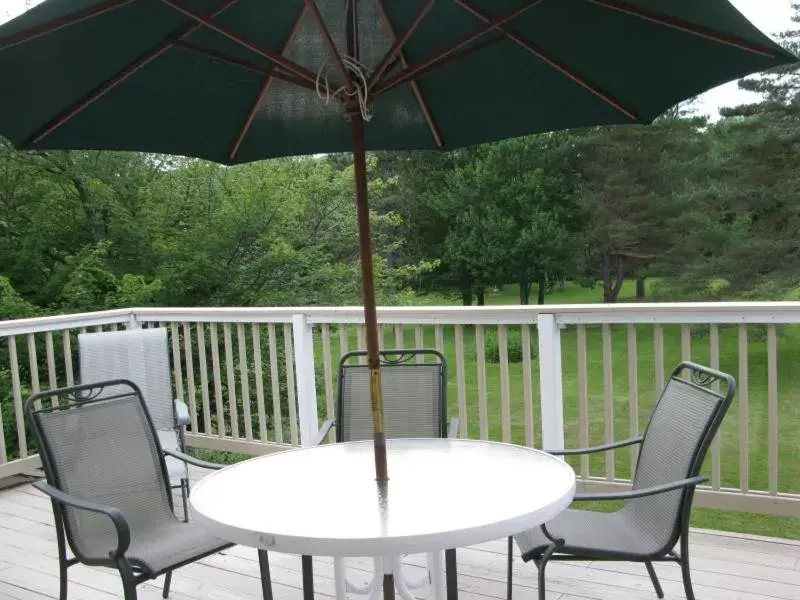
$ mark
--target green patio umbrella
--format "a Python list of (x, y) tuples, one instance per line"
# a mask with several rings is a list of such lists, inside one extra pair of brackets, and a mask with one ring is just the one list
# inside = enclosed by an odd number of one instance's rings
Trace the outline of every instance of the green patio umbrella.
[(796, 60), (749, 23), (727, 0), (48, 0), (0, 28), (0, 132), (19, 148), (133, 150), (191, 156), (232, 164), (280, 156), (348, 151), (354, 155), (368, 357), (372, 378), (377, 481), (387, 481), (364, 151), (383, 149), (446, 149), (543, 131), (602, 124), (648, 124), (670, 106), (719, 84)]

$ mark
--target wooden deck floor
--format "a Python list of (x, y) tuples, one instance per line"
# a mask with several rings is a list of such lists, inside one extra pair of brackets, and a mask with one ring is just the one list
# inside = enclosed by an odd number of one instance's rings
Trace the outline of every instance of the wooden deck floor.
[[(800, 542), (761, 538), (707, 531), (693, 531), (691, 535), (692, 571), (698, 600), (800, 600)], [(29, 485), (25, 484), (0, 491), (0, 599), (44, 600), (58, 597), (58, 579), (55, 534), (49, 500)], [(548, 567), (548, 598), (555, 600), (652, 600), (656, 598), (644, 568), (636, 563), (596, 563), (554, 564)], [(173, 577), (171, 599), (176, 600), (255, 600), (260, 598), (258, 566), (254, 549), (235, 547), (223, 553), (178, 570)], [(458, 556), (460, 598), (467, 600), (491, 600), (505, 598), (505, 541), (500, 540), (460, 550)], [(120, 580), (116, 572), (79, 566), (70, 568), (70, 600), (111, 600), (121, 598)], [(299, 556), (270, 553), (275, 600), (301, 600), (301, 572)], [(536, 598), (535, 568), (516, 560), (514, 595), (519, 600)], [(332, 559), (318, 557), (315, 561), (315, 589), (318, 597), (334, 597)], [(684, 598), (679, 570), (676, 565), (663, 564), (656, 567), (668, 600)], [(354, 559), (348, 562), (351, 579), (367, 581), (371, 561)], [(144, 600), (160, 599), (160, 580), (139, 586), (139, 597)], [(405, 561), (415, 573), (424, 563), (423, 556), (411, 556)]]

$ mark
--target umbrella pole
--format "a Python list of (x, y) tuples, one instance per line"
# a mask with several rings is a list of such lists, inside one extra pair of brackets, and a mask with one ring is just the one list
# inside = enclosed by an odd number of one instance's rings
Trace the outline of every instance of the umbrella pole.
[(367, 343), (367, 348), (374, 435), (374, 452), (376, 479), (383, 488), (388, 480), (385, 436), (383, 424), (383, 413), (378, 336), (378, 328), (374, 284), (371, 236), (367, 191), (364, 123), (360, 109), (350, 111), (352, 129), (354, 164), (360, 257)]

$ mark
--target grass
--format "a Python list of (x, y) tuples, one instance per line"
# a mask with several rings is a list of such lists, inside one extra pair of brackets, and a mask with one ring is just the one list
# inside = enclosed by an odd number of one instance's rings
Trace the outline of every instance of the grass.
[[(767, 340), (765, 328), (750, 325), (748, 351), (749, 403), (748, 412), (749, 435), (744, 449), (739, 444), (739, 422), (742, 410), (738, 394), (720, 430), (720, 472), (722, 486), (736, 488), (746, 484), (740, 480), (740, 457), (745, 452), (749, 461), (749, 489), (765, 490), (768, 486)], [(612, 439), (631, 437), (630, 398), (633, 392), (638, 398), (638, 431), (642, 432), (657, 398), (656, 388), (653, 326), (636, 324), (635, 387), (629, 377), (628, 326), (615, 326), (610, 329), (611, 352), (610, 402), (613, 418)], [(788, 326), (778, 330), (778, 491), (800, 493), (800, 463), (793, 458), (800, 444), (800, 371), (794, 368), (800, 358), (800, 327)], [(692, 512), (692, 525), (698, 527), (800, 539), (800, 519), (696, 508)], [(587, 327), (587, 370), (589, 397), (589, 445), (606, 441), (603, 348), (602, 327)], [(562, 330), (562, 346), (565, 434), (567, 447), (580, 447), (576, 328)], [(468, 433), (470, 437), (481, 437), (480, 427), (475, 328), (464, 326), (463, 331)], [(500, 364), (486, 363), (486, 403), (488, 439), (503, 440)], [(513, 363), (509, 366), (511, 427), (509, 439), (515, 443), (525, 443), (522, 363)], [(739, 379), (738, 327), (719, 328), (719, 367)], [(448, 394), (450, 415), (457, 415), (459, 410), (454, 327), (444, 327), (444, 350), (449, 365)], [(568, 284), (563, 292), (555, 292), (547, 297), (548, 304), (596, 303), (601, 301), (602, 289), (587, 289)], [(682, 358), (681, 326), (663, 326), (664, 367), (666, 375)], [(691, 328), (691, 359), (702, 364), (711, 364), (708, 326)], [(539, 374), (535, 354), (532, 372), (534, 444), (541, 448), (539, 433)], [(508, 286), (486, 296), (487, 304), (517, 304), (518, 300), (516, 286)], [(614, 453), (613, 467), (618, 477), (630, 477), (630, 452), (625, 449)], [(592, 457), (589, 464), (591, 475), (605, 475), (605, 454)], [(454, 304), (454, 300), (438, 296), (421, 298), (421, 303), (433, 305)], [(425, 326), (423, 330), (425, 347), (434, 346), (434, 328)], [(414, 346), (414, 327), (403, 327), (405, 347)], [(632, 283), (623, 287), (620, 301), (633, 300), (635, 291)], [(338, 332), (331, 335), (332, 356), (340, 356)], [(385, 347), (394, 348), (394, 334), (388, 327), (384, 329)], [(357, 347), (355, 328), (350, 328), (348, 337), (350, 350)], [(711, 458), (711, 454), (704, 463), (703, 474), (711, 475)], [(535, 328), (531, 328), (532, 347), (536, 351)], [(325, 399), (320, 393), (320, 409), (324, 413)], [(577, 471), (580, 462), (576, 459), (570, 462)], [(604, 504), (596, 508), (608, 510), (614, 505)]]

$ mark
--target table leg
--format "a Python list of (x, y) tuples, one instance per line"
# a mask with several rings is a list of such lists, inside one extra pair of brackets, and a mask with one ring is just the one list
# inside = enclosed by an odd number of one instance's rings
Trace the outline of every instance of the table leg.
[(314, 592), (313, 569), (312, 557), (308, 555), (302, 555), (302, 570), (303, 592), (304, 600), (314, 600)]
[(340, 557), (334, 557), (334, 572), (335, 584), (336, 600), (346, 600), (347, 585), (346, 574), (346, 570), (344, 558)]
[(260, 572), (262, 587), (263, 600), (273, 600), (270, 569), (267, 550), (258, 549), (258, 555)]
[(444, 573), (444, 557), (443, 552), (439, 551), (428, 554), (428, 568), (430, 575), (430, 588), (431, 592), (429, 596), (432, 600), (446, 600), (445, 580)]
[(449, 549), (445, 551), (446, 574), (447, 600), (458, 600), (457, 574), (456, 551), (455, 549)]

